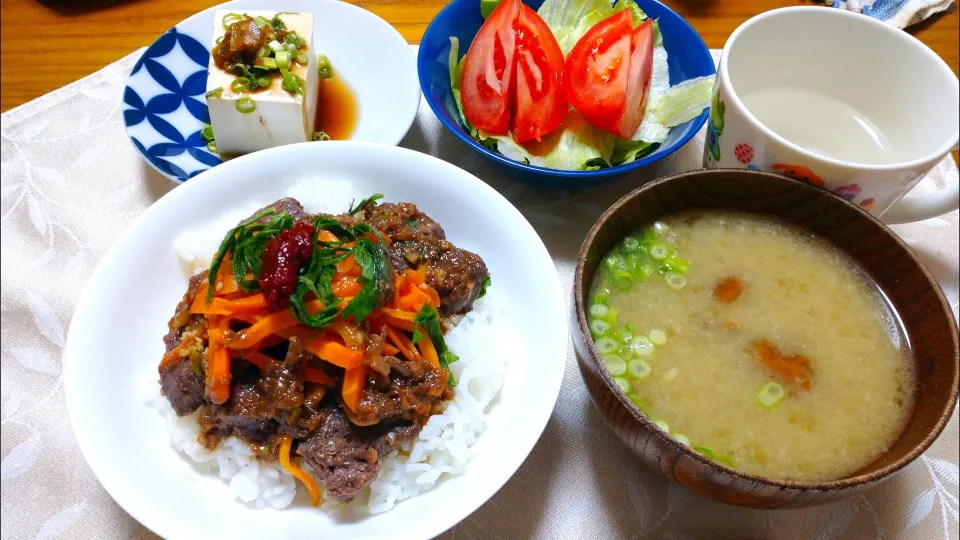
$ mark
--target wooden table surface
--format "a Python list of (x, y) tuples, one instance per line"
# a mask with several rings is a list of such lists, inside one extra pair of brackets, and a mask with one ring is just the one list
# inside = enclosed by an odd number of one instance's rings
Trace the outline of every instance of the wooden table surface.
[[(219, 3), (219, 0), (0, 0), (0, 49), (0, 110), (5, 111), (65, 85), (95, 71), (152, 42), (164, 31), (192, 14)], [(664, 0), (690, 22), (711, 48), (721, 48), (729, 34), (749, 17), (776, 7), (799, 4), (801, 0)], [(409, 42), (418, 42), (428, 23), (445, 4), (447, 0), (348, 0), (377, 14), (395, 26)], [(942, 14), (909, 29), (913, 34), (939, 54), (956, 74), (960, 60), (960, 12), (954, 7), (951, 13)]]
[[(0, 111), (8, 110), (94, 72), (139, 48), (150, 44), (163, 32), (190, 15), (222, 2), (218, 0), (0, 0)], [(731, 32), (749, 17), (774, 8), (804, 3), (804, 0), (663, 0), (690, 22), (711, 48), (721, 48)], [(448, 0), (347, 0), (377, 14), (389, 22), (412, 44), (419, 41), (428, 23)], [(910, 32), (940, 55), (955, 73), (960, 72), (960, 14), (955, 5), (950, 10), (909, 28)]]

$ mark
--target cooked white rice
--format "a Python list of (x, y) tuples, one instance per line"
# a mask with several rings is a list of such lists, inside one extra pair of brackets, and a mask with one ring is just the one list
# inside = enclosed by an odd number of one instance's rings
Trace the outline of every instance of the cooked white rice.
[[(446, 477), (462, 474), (473, 455), (473, 447), (485, 428), (489, 409), (503, 382), (505, 353), (499, 349), (503, 332), (498, 329), (501, 314), (496, 287), (491, 287), (487, 295), (475, 303), (473, 311), (466, 315), (446, 336), (448, 347), (461, 358), (450, 367), (458, 382), (452, 400), (447, 403), (442, 413), (432, 416), (413, 442), (383, 459), (381, 472), (364, 493), (348, 505), (325, 501), (324, 508), (331, 511), (382, 513), (390, 510), (397, 503), (429, 490)], [(256, 508), (285, 508), (293, 502), (300, 485), (277, 463), (263, 463), (254, 459), (252, 450), (244, 443), (232, 437), (226, 439), (211, 453), (197, 442), (199, 431), (196, 416), (178, 417), (167, 400), (159, 395), (159, 384), (152, 379), (150, 390), (150, 404), (164, 416), (172, 445), (206, 471), (215, 472), (228, 483), (231, 493), (238, 499)], [(201, 229), (185, 231), (175, 240), (174, 248), (189, 274), (209, 265), (209, 259), (227, 230), (259, 208), (260, 204), (225, 214)], [(348, 182), (325, 184), (322, 198), (302, 184), (291, 188), (283, 195), (297, 198), (309, 212), (341, 213), (354, 198), (358, 200), (367, 194), (355, 194)]]

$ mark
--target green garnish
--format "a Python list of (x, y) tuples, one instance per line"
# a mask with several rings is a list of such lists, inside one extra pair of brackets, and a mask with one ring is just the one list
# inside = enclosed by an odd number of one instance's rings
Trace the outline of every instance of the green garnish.
[[(208, 274), (208, 292), (206, 302), (211, 302), (216, 285), (216, 279), (221, 265), (228, 252), (233, 252), (233, 272), (239, 286), (248, 292), (258, 289), (256, 280), (246, 280), (247, 270), (255, 277), (259, 274), (263, 251), (267, 242), (292, 226), (294, 221), (288, 214), (278, 214), (271, 208), (265, 208), (242, 222), (224, 237), (211, 264)], [(261, 223), (262, 218), (274, 216), (268, 223)]]
[(243, 16), (237, 13), (229, 13), (223, 17), (222, 21), (222, 25), (227, 29), (233, 24), (239, 22), (243, 20)]
[(238, 77), (232, 81), (230, 87), (232, 91), (238, 93), (245, 92), (250, 90), (250, 80), (246, 77)]
[(284, 41), (287, 43), (293, 44), (297, 49), (303, 48), (306, 44), (306, 41), (294, 32), (291, 32), (286, 34)]
[(236, 110), (243, 114), (248, 114), (253, 113), (256, 109), (256, 103), (250, 97), (244, 96), (239, 99), (236, 103)]
[(269, 25), (271, 25), (271, 22), (263, 16), (258, 15), (253, 18), (255, 24), (262, 30), (265, 29)]
[(702, 446), (692, 446), (691, 449), (709, 459), (728, 466), (732, 468), (734, 464), (731, 459), (717, 453), (708, 447)]
[(757, 395), (758, 402), (765, 407), (772, 408), (778, 405), (782, 401), (785, 396), (784, 388), (778, 383), (774, 382), (769, 382), (761, 387)]
[(341, 314), (343, 318), (354, 317), (357, 322), (363, 321), (381, 302), (381, 284), (391, 280), (390, 265), (386, 252), (380, 243), (376, 243), (367, 237), (360, 237), (351, 251), (362, 271), (361, 276), (358, 281), (362, 288), (343, 310)]
[(216, 88), (211, 90), (206, 93), (205, 96), (206, 98), (219, 97), (222, 95), (223, 91), (223, 87), (218, 87)]
[(199, 354), (194, 353), (190, 355), (191, 361), (191, 370), (199, 377), (204, 377), (204, 373), (202, 367)]
[(320, 78), (324, 79), (328, 79), (333, 77), (334, 73), (333, 67), (328, 57), (322, 54), (317, 55), (318, 70), (318, 74)]
[(215, 139), (213, 130), (211, 125), (207, 125), (201, 130), (200, 135), (201, 140), (205, 142), (209, 142)]
[[(338, 242), (326, 243), (314, 238), (313, 254), (306, 269), (298, 279), (298, 287), (290, 298), (290, 306), (298, 320), (307, 327), (321, 328), (330, 324), (339, 313), (343, 318), (353, 317), (359, 324), (382, 302), (382, 284), (389, 279), (389, 264), (386, 253), (381, 244), (373, 241), (366, 236), (371, 233), (379, 238), (379, 233), (363, 222), (347, 229), (334, 219), (321, 216), (315, 220), (314, 225), (318, 235), (321, 230), (328, 230), (339, 238)], [(339, 301), (332, 290), (332, 281), (336, 271), (336, 264), (350, 256), (354, 256), (362, 272), (358, 282), (363, 288), (342, 311), (337, 308)], [(306, 295), (312, 292), (325, 307), (318, 314), (310, 314), (306, 307)], [(353, 248), (346, 248), (343, 244), (355, 241)]]
[(305, 80), (294, 73), (288, 71), (283, 74), (282, 84), (282, 88), (292, 94), (298, 94), (302, 96), (305, 95), (306, 85)]
[(285, 24), (279, 16), (279, 12), (271, 21), (270, 19), (270, 25), (274, 32), (286, 29)]
[(477, 297), (477, 299), (484, 297), (487, 292), (487, 288), (491, 285), (491, 279), (489, 275), (486, 275), (483, 280), (480, 287), (480, 291)]
[(312, 141), (328, 141), (332, 139), (326, 132), (322, 131), (316, 131), (312, 133)]
[(355, 215), (361, 209), (368, 204), (373, 203), (375, 207), (377, 201), (385, 197), (379, 193), (375, 193), (369, 197), (361, 200), (358, 204), (353, 204), (356, 202), (351, 200), (351, 204), (348, 210), (348, 214)]
[(458, 356), (447, 348), (443, 334), (439, 316), (436, 309), (424, 303), (414, 322), (415, 328), (412, 340), (416, 344), (425, 337), (420, 331), (421, 327), (433, 345), (438, 355), (441, 367), (448, 371), (448, 383), (452, 386), (456, 386), (456, 380), (449, 368), (450, 364), (458, 360)]

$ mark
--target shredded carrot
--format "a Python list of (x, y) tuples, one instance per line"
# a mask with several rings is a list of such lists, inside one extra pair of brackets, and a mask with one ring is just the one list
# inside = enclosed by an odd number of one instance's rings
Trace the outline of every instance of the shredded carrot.
[(224, 334), (228, 319), (215, 317), (210, 319), (209, 336), (206, 386), (208, 396), (213, 404), (222, 404), (229, 398), (231, 377), (229, 352), (224, 346)]
[(292, 311), (287, 310), (279, 312), (273, 313), (259, 320), (249, 327), (241, 331), (232, 339), (227, 342), (227, 347), (235, 349), (246, 349), (258, 344), (264, 339), (271, 335), (298, 325), (299, 323)]
[(395, 307), (399, 307), (400, 295), (400, 291), (404, 282), (404, 278), (400, 275), (396, 275), (395, 278), (394, 289), (394, 293), (392, 301), (391, 306)]
[(424, 330), (420, 327), (422, 338), (417, 345), (422, 356), (433, 366), (438, 370), (440, 367), (439, 357), (435, 347), (431, 340)]
[(329, 231), (324, 229), (323, 229), (318, 232), (317, 237), (319, 241), (330, 243), (334, 242), (338, 242), (338, 237)]
[(400, 298), (400, 308), (407, 311), (419, 312), (423, 305), (430, 301), (430, 296), (418, 287), (412, 287), (409, 292)]
[(366, 377), (367, 367), (362, 364), (354, 368), (346, 370), (341, 391), (342, 398), (346, 406), (353, 411), (357, 411), (364, 388), (366, 384)]
[(331, 386), (333, 386), (336, 382), (320, 369), (307, 367), (304, 371), (304, 381)]
[(360, 275), (361, 269), (352, 254), (336, 264), (337, 273), (344, 275), (353, 276), (355, 277)]
[(417, 360), (422, 359), (410, 340), (401, 332), (399, 332), (389, 326), (384, 326), (388, 337), (398, 349), (401, 354), (409, 360)]
[(325, 361), (337, 366), (348, 370), (361, 364), (363, 356), (361, 352), (353, 350), (340, 343), (325, 336), (319, 337), (305, 337), (301, 339), (301, 343), (304, 349)]
[(440, 298), (438, 292), (432, 287), (423, 286), (423, 289), (429, 297), (427, 304), (436, 309), (439, 309), (440, 305)]
[(415, 312), (405, 311), (396, 309), (386, 308), (381, 308), (380, 311), (382, 315), (389, 317), (393, 319), (404, 321), (408, 321), (412, 322), (416, 319), (417, 313)]
[(713, 293), (714, 299), (721, 302), (730, 303), (736, 301), (744, 289), (744, 285), (739, 279), (734, 276), (728, 276), (719, 282), (715, 287)]
[(321, 495), (316, 482), (310, 475), (291, 462), (290, 457), (292, 446), (292, 437), (288, 435), (279, 436), (279, 458), (281, 466), (292, 476), (296, 478), (302, 482), (307, 490), (311, 498), (314, 507), (319, 507), (321, 500)]
[(195, 344), (194, 340), (182, 340), (175, 347), (163, 355), (160, 367), (163, 367), (172, 363), (181, 357), (180, 355), (180, 351)]
[(384, 322), (389, 326), (409, 332), (414, 332), (414, 321), (404, 318), (400, 318), (384, 313), (383, 318)]
[(332, 289), (335, 295), (339, 298), (343, 298), (356, 296), (360, 291), (361, 293), (363, 287), (357, 282), (356, 278), (348, 275), (342, 275), (335, 279), (332, 284)]
[(347, 346), (353, 349), (358, 349), (362, 344), (364, 339), (363, 335), (359, 332), (357, 327), (342, 320), (337, 320), (328, 327), (339, 335)]
[(426, 281), (427, 273), (427, 269), (425, 265), (420, 265), (416, 270), (410, 269), (405, 270), (404, 276), (412, 285), (417, 286), (424, 284)]
[(383, 355), (392, 356), (396, 355), (399, 351), (399, 349), (388, 343), (384, 343), (382, 347), (381, 351)]
[(232, 300), (228, 300), (221, 298), (213, 298), (209, 304), (206, 301), (206, 295), (197, 295), (192, 303), (190, 312), (194, 314), (221, 315), (229, 315), (235, 312), (262, 309), (267, 307), (266, 301), (263, 295), (258, 293), (253, 295), (238, 299)]

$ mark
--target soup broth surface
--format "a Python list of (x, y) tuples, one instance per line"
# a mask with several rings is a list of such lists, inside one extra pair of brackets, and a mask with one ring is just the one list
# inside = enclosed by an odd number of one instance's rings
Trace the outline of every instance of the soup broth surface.
[[(841, 478), (863, 467), (885, 451), (901, 432), (913, 405), (913, 383), (906, 343), (876, 287), (843, 255), (829, 245), (787, 225), (762, 217), (724, 213), (697, 213), (677, 216), (626, 239), (604, 262), (595, 282), (590, 317), (597, 349), (614, 378), (650, 418), (661, 423), (672, 436), (708, 456), (747, 473), (780, 480), (811, 482)], [(659, 251), (650, 256), (650, 245), (666, 248)]]

